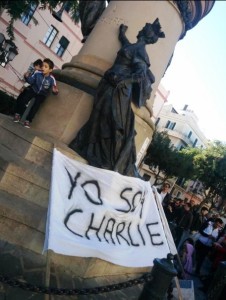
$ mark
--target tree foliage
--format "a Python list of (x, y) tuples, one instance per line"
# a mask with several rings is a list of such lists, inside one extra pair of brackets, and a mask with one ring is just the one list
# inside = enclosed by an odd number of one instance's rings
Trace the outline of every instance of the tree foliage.
[(222, 198), (226, 198), (226, 145), (218, 141), (215, 141), (208, 145), (208, 147), (204, 149), (192, 148), (188, 148), (182, 150), (185, 156), (193, 156), (194, 173), (194, 177), (200, 181), (201, 181), (204, 186), (206, 192), (205, 197), (213, 199), (217, 195), (221, 196)]
[[(4, 8), (9, 15), (10, 17), (10, 22), (7, 28), (7, 33), (10, 39), (14, 41), (14, 33), (13, 29), (14, 21), (20, 18), (22, 13), (23, 13), (29, 10), (29, 9), (32, 4), (36, 4), (39, 8), (40, 9), (49, 9), (51, 13), (52, 13), (55, 8), (59, 5), (63, 5), (66, 1), (51, 0), (45, 1), (47, 0), (20, 0), (16, 1), (6, 0), (0, 0), (0, 10)], [(71, 6), (70, 7), (70, 14), (72, 18), (75, 22), (78, 22), (79, 18), (78, 11), (78, 1), (76, 0), (70, 0), (72, 1), (67, 1), (67, 5)]]
[(143, 162), (148, 165), (150, 169), (156, 169), (156, 179), (154, 184), (159, 181), (163, 173), (163, 181), (170, 177), (181, 177), (187, 179), (199, 180), (203, 185), (204, 197), (214, 205), (214, 199), (219, 195), (222, 199), (226, 199), (226, 145), (221, 142), (217, 141), (210, 143), (207, 148), (184, 148), (183, 150), (179, 151), (172, 145), (168, 136), (167, 132), (159, 132), (155, 131), (153, 138)]
[(180, 177), (189, 178), (193, 176), (193, 166), (192, 161), (188, 155), (185, 155), (176, 149), (172, 144), (168, 135), (166, 131), (161, 132), (155, 131), (153, 135), (152, 141), (147, 151), (147, 153), (144, 159), (144, 163), (148, 165), (150, 169), (157, 169), (155, 182), (153, 183), (155, 184), (159, 181), (163, 174), (163, 181), (170, 177)]

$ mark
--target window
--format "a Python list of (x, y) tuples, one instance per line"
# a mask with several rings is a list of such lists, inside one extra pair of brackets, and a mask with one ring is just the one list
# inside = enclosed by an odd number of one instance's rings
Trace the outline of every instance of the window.
[(165, 128), (167, 128), (173, 130), (175, 128), (176, 122), (173, 122), (167, 121)]
[(58, 33), (58, 31), (55, 27), (51, 25), (46, 34), (43, 40), (43, 42), (47, 45), (45, 46), (51, 47), (52, 44), (54, 40)]
[(175, 123), (171, 122), (170, 126), (170, 130), (171, 128), (173, 130), (175, 127), (176, 123), (174, 122)]
[(166, 124), (165, 128), (169, 128), (170, 123), (169, 119)]
[(174, 113), (178, 114), (176, 110), (173, 108), (172, 107), (171, 112)]
[(160, 120), (160, 118), (157, 118), (156, 122), (155, 123), (156, 127), (157, 126)]
[(196, 138), (193, 144), (193, 147), (195, 147), (198, 141), (197, 138)]
[(192, 132), (190, 131), (188, 135), (188, 139), (189, 138), (192, 136)]
[(28, 9), (24, 12), (21, 15), (21, 21), (26, 25), (28, 25), (30, 21), (33, 16), (36, 9), (38, 5), (36, 3), (32, 3)]
[(62, 57), (69, 44), (69, 42), (63, 35), (60, 40), (55, 49), (55, 53), (59, 56)]

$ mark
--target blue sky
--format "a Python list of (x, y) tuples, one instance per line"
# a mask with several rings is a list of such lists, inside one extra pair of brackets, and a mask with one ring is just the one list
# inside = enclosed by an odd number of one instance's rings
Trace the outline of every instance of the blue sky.
[(189, 30), (183, 40), (179, 41), (176, 46), (173, 59), (162, 81), (163, 86), (170, 91), (168, 102), (173, 104), (176, 109), (181, 109), (185, 104), (189, 104), (189, 109), (193, 110), (199, 119), (198, 125), (207, 138), (211, 140), (220, 140), (226, 142), (226, 33), (226, 1), (216, 1), (210, 13), (196, 25), (193, 29)]

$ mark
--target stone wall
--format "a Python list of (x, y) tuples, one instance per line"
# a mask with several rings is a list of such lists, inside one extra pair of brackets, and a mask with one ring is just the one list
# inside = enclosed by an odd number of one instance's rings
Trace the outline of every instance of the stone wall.
[[(11, 117), (0, 115), (0, 221), (0, 276), (5, 276), (38, 286), (47, 286), (70, 289), (103, 286), (115, 283), (124, 282), (130, 279), (138, 278), (150, 268), (128, 268), (112, 264), (97, 258), (86, 258), (65, 256), (56, 254), (51, 251), (42, 254), (45, 235), (45, 227), (49, 196), (53, 148), (56, 147), (65, 154), (78, 160), (85, 162), (82, 158), (76, 156), (74, 152), (62, 143), (55, 143), (53, 138), (32, 129), (27, 129), (17, 123), (13, 123)], [(29, 299), (68, 299), (68, 296), (51, 296), (24, 291), (1, 283), (0, 288), (0, 299), (24, 300)], [(138, 299), (142, 286), (137, 286), (99, 295), (81, 296), (73, 296), (73, 299)]]

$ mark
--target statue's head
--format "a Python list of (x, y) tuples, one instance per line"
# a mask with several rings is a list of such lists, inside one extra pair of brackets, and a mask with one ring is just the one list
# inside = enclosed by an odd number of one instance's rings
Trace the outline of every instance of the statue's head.
[(161, 31), (161, 26), (159, 22), (159, 21), (158, 17), (152, 24), (150, 23), (146, 23), (142, 30), (138, 32), (137, 39), (139, 39), (143, 38), (147, 44), (153, 44), (157, 42), (158, 40), (158, 38), (164, 38), (165, 36), (164, 32)]

